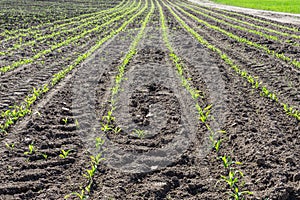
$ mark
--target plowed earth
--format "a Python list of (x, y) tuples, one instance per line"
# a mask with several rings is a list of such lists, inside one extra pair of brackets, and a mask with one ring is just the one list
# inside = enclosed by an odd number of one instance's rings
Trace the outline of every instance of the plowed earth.
[[(40, 96), (30, 107), (31, 113), (19, 118), (7, 129), (1, 131), (0, 186), (0, 199), (6, 200), (13, 199), (63, 199), (66, 195), (83, 190), (88, 199), (228, 199), (230, 188), (221, 177), (227, 175), (228, 170), (224, 168), (220, 157), (226, 155), (242, 163), (233, 167), (244, 173), (243, 182), (239, 187), (243, 191), (252, 191), (253, 195), (244, 195), (245, 199), (268, 199), (293, 200), (300, 199), (300, 128), (299, 119), (286, 113), (280, 103), (286, 103), (296, 110), (300, 110), (300, 68), (293, 63), (281, 59), (259, 48), (241, 42), (188, 16), (187, 12), (208, 23), (247, 40), (254, 42), (294, 60), (300, 63), (300, 29), (294, 25), (276, 22), (253, 16), (206, 7), (186, 1), (142, 1), (139, 8), (103, 27), (34, 60), (6, 72), (0, 72), (0, 121), (3, 125), (6, 119), (4, 113), (15, 105), (21, 105), (33, 89), (48, 83), (50, 90)], [(22, 43), (36, 39), (29, 34), (21, 42), (18, 36), (1, 34), (0, 52), (10, 51), (0, 57), (0, 67), (10, 65), (22, 59), (32, 58), (39, 52), (88, 30), (98, 27), (138, 6), (138, 1), (132, 0), (128, 6), (133, 5), (125, 11), (112, 10), (98, 17), (83, 29), (71, 30), (82, 23), (67, 24), (64, 29), (54, 29), (55, 22), (37, 28), (45, 36), (55, 31), (72, 30), (40, 41), (29, 48)], [(150, 6), (154, 5), (154, 11), (136, 48), (135, 54), (126, 65), (119, 92), (115, 96), (113, 127), (121, 127), (121, 132), (103, 131), (104, 117), (111, 108), (112, 89), (120, 66), (131, 49), (133, 41), (137, 38), (146, 16), (151, 11)], [(185, 29), (174, 15), (180, 18), (198, 34), (233, 60), (235, 64), (258, 80), (278, 97), (278, 102), (265, 97), (259, 88), (255, 88), (223, 61), (219, 54), (210, 50)], [(199, 91), (200, 97), (195, 100), (185, 87), (167, 48), (163, 34), (160, 6), (165, 19), (169, 41), (183, 68), (183, 75), (192, 87)], [(222, 140), (219, 152), (212, 148), (209, 138), (210, 133), (205, 124), (199, 120), (196, 103), (202, 107), (212, 106), (208, 123), (213, 131), (227, 131), (216, 136)], [(84, 189), (90, 182), (84, 175), (91, 166), (90, 156), (100, 152), (95, 147), (95, 140), (101, 136), (105, 141), (101, 149), (103, 159), (100, 163), (93, 178), (90, 192)], [(84, 60), (74, 64), (78, 56), (85, 53), (109, 34), (114, 34)], [(74, 68), (55, 85), (50, 86), (53, 75), (73, 64)], [(146, 5), (147, 9), (135, 18), (120, 32), (115, 31)], [(269, 39), (250, 31), (250, 29), (278, 37), (278, 41)], [(118, 5), (122, 6), (127, 2), (115, 1), (103, 7), (103, 10)], [(200, 11), (229, 23), (222, 23), (194, 11)], [(256, 27), (245, 25), (220, 14), (255, 25)], [(36, 149), (32, 154), (25, 154), (30, 144)], [(71, 150), (65, 158), (61, 158), (62, 150)], [(243, 26), (243, 31), (227, 24)], [(20, 44), (20, 48), (12, 49), (15, 43)], [(74, 194), (69, 199), (79, 199)], [(8, 28), (6, 23), (2, 28)], [(87, 10), (81, 12), (87, 14)]]

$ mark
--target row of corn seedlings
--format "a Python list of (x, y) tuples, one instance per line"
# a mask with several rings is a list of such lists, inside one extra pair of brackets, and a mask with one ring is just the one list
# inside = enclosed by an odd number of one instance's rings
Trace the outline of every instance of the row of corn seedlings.
[(273, 56), (290, 64), (297, 68), (300, 68), (300, 62), (296, 59), (291, 58), (287, 56), (282, 53), (277, 53), (276, 51), (272, 50), (270, 50), (267, 46), (259, 44), (255, 42), (253, 42), (245, 38), (238, 36), (219, 27), (211, 24), (205, 21), (198, 18), (192, 14), (184, 10), (180, 7), (176, 5), (172, 4), (173, 5), (179, 10), (183, 13), (185, 14), (196, 21), (214, 30), (218, 31), (231, 38), (241, 43), (243, 43), (256, 48), (260, 49), (264, 51), (268, 54)]
[[(52, 88), (61, 80), (71, 71), (99, 48), (103, 43), (112, 38), (112, 37), (120, 32), (139, 15), (140, 15), (141, 11), (139, 11), (139, 12), (135, 14), (128, 20), (123, 23), (118, 29), (114, 30), (110, 30), (106, 36), (101, 39), (92, 47), (86, 52), (83, 54), (77, 57), (77, 59), (70, 65), (54, 75), (49, 84), (44, 84), (46, 85), (41, 86), (37, 89), (34, 90), (36, 91), (40, 91), (37, 97), (34, 92), (26, 97), (24, 101), (17, 106), (15, 106), (8, 110), (1, 113), (2, 118), (4, 119), (2, 123), (0, 125), (0, 132), (6, 132), (9, 127), (13, 124), (20, 118), (24, 117), (26, 115), (31, 113), (30, 108), (33, 103), (43, 94), (45, 94), (48, 90)], [(27, 101), (27, 99), (32, 99), (32, 101)], [(13, 116), (9, 113), (14, 113), (14, 115)], [(135, 10), (139, 8), (140, 7), (136, 7)]]
[[(135, 4), (129, 1), (125, 4), (125, 5), (119, 8), (115, 9), (111, 9), (113, 13), (109, 14), (103, 13), (84, 19), (78, 22), (74, 21), (79, 25), (72, 28), (70, 28), (63, 26), (66, 28), (55, 30), (57, 31), (47, 34), (34, 34), (30, 32), (28, 34), (32, 40), (26, 41), (27, 42), (22, 42), (22, 37), (19, 37), (19, 42), (15, 43), (13, 47), (9, 48), (4, 52), (0, 52), (0, 55), (6, 55), (10, 53), (15, 50), (22, 49), (26, 48), (28, 46), (32, 46), (36, 44), (41, 45), (38, 42), (48, 43), (50, 41), (47, 39), (51, 39), (51, 41), (55, 41), (55, 37), (63, 35), (62, 36), (66, 35), (70, 38), (70, 34), (74, 34), (78, 35), (80, 33), (76, 32), (81, 30), (85, 31), (89, 26), (97, 26), (100, 20), (104, 22), (105, 22), (114, 17), (115, 16), (119, 15), (127, 10), (130, 10)], [(72, 24), (75, 22), (73, 21), (68, 24)], [(131, 6), (127, 5), (130, 3)]]
[[(197, 10), (192, 8), (190, 5), (181, 3), (182, 4), (177, 3), (177, 5), (179, 5), (188, 9), (193, 12), (201, 15), (207, 18), (214, 20), (214, 21), (225, 25), (233, 28), (239, 30), (255, 34), (256, 35), (266, 38), (266, 39), (276, 41), (281, 42), (279, 38), (278, 37), (273, 35), (267, 34), (263, 32), (251, 29), (247, 27), (245, 27), (238, 25), (233, 24), (224, 20), (222, 20), (228, 18), (228, 17), (226, 18), (224, 14), (223, 18), (221, 19), (219, 19), (203, 12), (201, 9), (201, 12), (198, 8)], [(294, 35), (295, 38), (299, 38), (300, 40), (300, 36)], [(282, 41), (282, 42), (286, 42), (290, 45), (289, 41)], [(247, 22), (244, 22), (252, 25), (254, 25)], [(235, 20), (237, 20), (236, 18)]]
[[(224, 180), (228, 185), (230, 189), (228, 193), (230, 197), (234, 197), (236, 200), (242, 199), (248, 194), (253, 194), (249, 191), (240, 191), (243, 184), (242, 177), (244, 176), (242, 172), (234, 168), (234, 164), (241, 164), (240, 162), (236, 162), (231, 160), (230, 156), (224, 155), (221, 157), (215, 157), (223, 163), (225, 169), (228, 176), (220, 175), (220, 179)], [(209, 124), (209, 119), (213, 119), (210, 113), (212, 106), (213, 105), (209, 105), (203, 108), (197, 103), (195, 105), (199, 115), (199, 119), (206, 127), (210, 134), (209, 139), (210, 137), (212, 147), (217, 153), (220, 149), (222, 140), (224, 140), (220, 138), (216, 138), (217, 133), (213, 130), (211, 128)], [(175, 54), (171, 44), (168, 39), (168, 30), (165, 22), (165, 18), (163, 14), (162, 8), (157, 1), (158, 8), (159, 7), (162, 32), (164, 41), (166, 46), (170, 52), (170, 58), (176, 66), (178, 74), (183, 82), (187, 82), (182, 72), (183, 71), (183, 67), (179, 57)], [(195, 95), (193, 87), (188, 83), (183, 85), (190, 93), (195, 102), (199, 96), (193, 96)], [(219, 132), (225, 132), (223, 131), (216, 131)]]
[[(142, 37), (143, 37), (145, 30), (150, 18), (152, 15), (154, 11), (155, 7), (152, 1), (150, 2), (152, 2), (151, 6), (150, 11), (143, 22), (140, 30), (138, 34), (131, 45), (129, 51), (126, 55), (122, 63), (118, 68), (118, 73), (115, 78), (115, 85), (112, 87), (111, 92), (110, 106), (111, 106), (110, 110), (107, 113), (107, 115), (103, 116), (103, 119), (104, 123), (102, 123), (102, 128), (101, 128), (104, 132), (113, 130), (116, 134), (117, 133), (121, 131), (119, 127), (114, 127), (112, 123), (115, 119), (113, 116), (113, 112), (115, 109), (116, 99), (116, 95), (119, 93), (120, 89), (121, 81), (125, 78), (123, 78), (125, 71), (125, 69), (128, 64), (132, 58), (136, 53), (137, 49), (137, 46)], [(148, 2), (145, 3), (148, 4)]]
[[(282, 36), (284, 36), (290, 38), (300, 39), (300, 37), (299, 35), (291, 34), (284, 32), (276, 30), (262, 26), (256, 25), (252, 23), (250, 23), (246, 21), (240, 20), (236, 18), (228, 16), (228, 15), (221, 14), (220, 12), (212, 11), (210, 9), (197, 6), (190, 4), (182, 3), (179, 5), (185, 5), (186, 7), (190, 7), (191, 6), (197, 10), (199, 13), (200, 9), (202, 14), (204, 14), (203, 12), (212, 14), (213, 15), (218, 16), (218, 18), (224, 19), (228, 19), (236, 22), (240, 24), (243, 24), (254, 28), (259, 29)], [(278, 37), (272, 35), (266, 34), (265, 33), (265, 37), (268, 39), (269, 38), (274, 40), (274, 39), (278, 40)], [(262, 35), (261, 32), (257, 31), (256, 34), (261, 35)], [(214, 20), (217, 18), (210, 16), (209, 17)], [(221, 20), (219, 21), (223, 23), (224, 20)], [(283, 42), (289, 43), (288, 41), (289, 40)], [(226, 24), (229, 24), (227, 21)], [(237, 25), (236, 28), (239, 28)], [(253, 33), (255, 33), (254, 30)], [(207, 16), (206, 14), (205, 16)], [(240, 30), (242, 30), (241, 28)]]
[(98, 153), (95, 155), (91, 155), (89, 159), (90, 159), (90, 167), (84, 170), (86, 172), (82, 175), (87, 179), (87, 182), (84, 187), (80, 188), (80, 192), (71, 192), (71, 193), (66, 195), (64, 198), (67, 199), (73, 196), (74, 196), (82, 200), (82, 199), (86, 199), (89, 198), (89, 195), (91, 191), (93, 185), (94, 179), (93, 179), (100, 164), (100, 162), (105, 160), (105, 159), (102, 155), (103, 151), (102, 146), (104, 144), (105, 140), (100, 137), (97, 137), (95, 146), (97, 149)]
[[(88, 180), (88, 181), (85, 187), (80, 189), (80, 192), (73, 192), (65, 196), (66, 199), (72, 196), (76, 196), (80, 199), (87, 199), (89, 194), (91, 191), (93, 182), (93, 178), (100, 163), (100, 161), (106, 159), (102, 157), (102, 151), (100, 151), (102, 146), (105, 142), (100, 136), (95, 139), (95, 148), (101, 152), (94, 156), (90, 156), (91, 161), (89, 166), (84, 175)], [(152, 2), (150, 11), (149, 12), (142, 23), (142, 27), (132, 43), (128, 52), (123, 60), (122, 64), (118, 67), (119, 73), (115, 79), (115, 84), (114, 88), (117, 88), (112, 90), (112, 94), (111, 101), (115, 99), (115, 95), (119, 92), (121, 82), (124, 74), (125, 68), (136, 52), (136, 48), (139, 42), (145, 33), (145, 29), (153, 13), (155, 8), (153, 2)], [(112, 115), (114, 105), (111, 103), (112, 108), (108, 112), (107, 116), (102, 117), (106, 120), (106, 124), (102, 124), (101, 128), (104, 132), (112, 130), (111, 123), (115, 119)], [(130, 23), (139, 15), (143, 13), (148, 7), (148, 1), (146, 1), (145, 6), (132, 18), (126, 22)], [(115, 128), (116, 131), (119, 128)]]
[(8, 40), (21, 37), (22, 36), (26, 36), (29, 32), (33, 34), (39, 33), (42, 29), (43, 31), (45, 26), (46, 27), (50, 26), (54, 28), (61, 28), (73, 23), (80, 21), (85, 18), (87, 18), (103, 13), (107, 13), (111, 12), (115, 9), (119, 7), (125, 3), (125, 0), (123, 0), (120, 4), (115, 7), (112, 8), (107, 10), (103, 10), (99, 12), (95, 13), (89, 13), (74, 17), (66, 19), (54, 21), (55, 22), (51, 22), (39, 24), (35, 26), (31, 26), (31, 27), (26, 29), (8, 30), (4, 31), (0, 33), (0, 36), (4, 36), (6, 39), (4, 40)]
[(89, 30), (85, 30), (79, 35), (72, 37), (69, 38), (57, 44), (53, 45), (49, 48), (42, 51), (33, 56), (33, 57), (25, 59), (22, 59), (11, 64), (0, 68), (0, 72), (4, 73), (8, 71), (10, 71), (20, 66), (31, 63), (45, 55), (59, 48), (69, 44), (78, 40), (84, 37), (89, 34), (94, 33), (101, 32), (103, 28), (119, 20), (122, 20), (129, 15), (134, 12), (139, 8), (139, 6), (135, 6), (137, 7), (134, 7), (130, 10), (122, 14), (115, 17), (103, 24), (94, 28)]
[(259, 90), (261, 94), (261, 96), (264, 96), (272, 100), (281, 106), (285, 112), (287, 114), (293, 117), (298, 120), (300, 120), (300, 111), (291, 106), (286, 103), (282, 102), (279, 101), (277, 95), (269, 90), (266, 86), (262, 85), (262, 82), (258, 80), (259, 79), (251, 75), (246, 71), (245, 70), (241, 70), (239, 66), (236, 65), (232, 59), (228, 57), (228, 55), (223, 52), (218, 48), (211, 44), (197, 33), (197, 32), (186, 24), (168, 5), (168, 8), (172, 14), (176, 19), (182, 26), (188, 32), (203, 45), (214, 52), (218, 54), (222, 60), (223, 60), (239, 75), (249, 82), (252, 86), (254, 88)]
[[(27, 161), (31, 161), (31, 156), (38, 156), (46, 160), (49, 159), (48, 154), (45, 152), (40, 151), (35, 145), (34, 143), (30, 143), (27, 148), (23, 153), (24, 155), (28, 156)], [(66, 159), (71, 152), (75, 150), (72, 149), (60, 149), (59, 153), (57, 153), (57, 156), (62, 159)], [(12, 142), (13, 143), (5, 143), (5, 148), (10, 152), (8, 153), (13, 152), (17, 149), (17, 145), (16, 144)]]

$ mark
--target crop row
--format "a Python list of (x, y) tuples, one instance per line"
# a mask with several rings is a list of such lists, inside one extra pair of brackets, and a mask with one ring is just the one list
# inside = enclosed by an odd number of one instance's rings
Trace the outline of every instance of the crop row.
[(278, 53), (275, 51), (268, 48), (267, 46), (263, 45), (257, 43), (247, 39), (234, 34), (221, 28), (218, 26), (212, 25), (209, 23), (205, 21), (200, 19), (194, 15), (186, 11), (180, 7), (176, 5), (172, 4), (173, 5), (179, 10), (194, 20), (206, 26), (207, 27), (222, 33), (223, 34), (239, 42), (262, 50), (268, 54), (274, 56), (274, 57), (284, 61), (296, 67), (296, 68), (300, 68), (300, 62), (296, 59), (291, 58), (282, 53)]
[[(20, 118), (24, 117), (25, 115), (31, 113), (30, 108), (33, 103), (42, 95), (43, 95), (51, 89), (71, 71), (99, 48), (105, 42), (110, 39), (121, 31), (138, 16), (142, 12), (137, 12), (139, 13), (134, 14), (130, 19), (125, 21), (120, 27), (114, 30), (111, 30), (106, 33), (106, 36), (104, 36), (93, 46), (85, 53), (77, 57), (73, 63), (59, 72), (53, 75), (53, 77), (49, 83), (39, 87), (33, 91), (33, 93), (28, 95), (22, 103), (18, 106), (14, 106), (10, 109), (2, 112), (1, 117), (4, 119), (0, 125), (1, 132), (6, 132), (6, 130)], [(112, 23), (130, 13), (125, 13), (124, 15), (118, 16), (110, 21)], [(139, 9), (141, 2), (140, 0), (138, 6), (134, 7), (132, 12)], [(34, 91), (39, 91), (38, 95)], [(28, 99), (33, 99), (29, 102)]]
[[(41, 24), (34, 29), (29, 29), (21, 33), (15, 34), (13, 34), (7, 37), (3, 40), (1, 41), (4, 43), (8, 41), (16, 45), (24, 45), (30, 42), (31, 41), (27, 41), (31, 39), (39, 40), (43, 40), (49, 38), (58, 34), (61, 34), (65, 32), (65, 31), (69, 32), (69, 28), (66, 27), (68, 26), (75, 25), (79, 26), (80, 25), (85, 25), (86, 22), (90, 22), (94, 19), (98, 19), (103, 16), (112, 12), (116, 11), (125, 7), (129, 2), (125, 3), (127, 4), (120, 4), (117, 6), (113, 8), (107, 10), (103, 10), (97, 13), (81, 15), (73, 18), (61, 21), (56, 21), (55, 23), (51, 23)], [(11, 40), (16, 39), (15, 43)], [(84, 26), (80, 26), (81, 29)], [(24, 43), (22, 43), (26, 40), (25, 44)]]
[[(143, 21), (139, 32), (132, 43), (131, 42), (130, 48), (128, 52), (125, 56), (121, 64), (118, 68), (119, 73), (115, 78), (115, 85), (112, 90), (111, 98), (110, 103), (111, 101), (111, 109), (106, 116), (103, 117), (107, 123), (102, 125), (102, 131), (107, 132), (112, 130), (111, 122), (115, 119), (112, 115), (114, 108), (114, 104), (116, 103), (115, 99), (115, 95), (119, 92), (120, 84), (123, 79), (124, 71), (125, 73), (125, 68), (133, 57), (135, 55), (137, 46), (143, 36), (145, 32), (145, 29), (154, 11), (154, 5), (151, 0), (151, 8), (147, 15)], [(96, 171), (101, 160), (105, 159), (100, 157), (102, 157), (102, 153), (101, 148), (105, 141), (100, 137), (95, 137), (95, 145), (96, 149), (100, 152), (95, 155), (90, 156), (91, 160), (89, 168), (84, 170), (87, 172), (83, 176), (87, 177), (88, 181), (87, 185), (79, 192), (73, 192), (65, 196), (66, 199), (72, 196), (76, 196), (80, 199), (84, 199), (88, 196), (91, 191), (92, 185), (94, 180), (93, 179), (95, 175)], [(148, 7), (148, 1), (146, 1), (145, 6), (135, 15), (127, 21), (127, 24), (132, 22), (136, 17), (144, 12)], [(119, 131), (121, 130), (117, 128)]]
[[(0, 52), (0, 55), (5, 55), (15, 50), (22, 49), (26, 48), (27, 46), (31, 46), (33, 49), (35, 44), (36, 45), (40, 46), (41, 44), (46, 45), (52, 41), (60, 41), (64, 40), (64, 36), (70, 37), (72, 35), (77, 35), (81, 33), (85, 30), (89, 29), (89, 27), (93, 27), (101, 25), (102, 23), (107, 21), (111, 18), (121, 13), (131, 9), (134, 4), (132, 4), (129, 7), (126, 3), (125, 5), (119, 8), (115, 9), (111, 9), (100, 13), (91, 17), (80, 20), (82, 21), (76, 22), (78, 21), (73, 21), (67, 24), (63, 24), (58, 27), (61, 27), (59, 28), (64, 27), (64, 28), (56, 30), (55, 32), (44, 34), (40, 34), (36, 35), (30, 32), (25, 35), (24, 36), (26, 38), (26, 42), (23, 42), (23, 37), (19, 37), (19, 41), (15, 41), (17, 42), (15, 44), (11, 44), (12, 47), (5, 50), (7, 51), (4, 52)], [(79, 25), (72, 27), (69, 28), (65, 26), (73, 24), (75, 23)], [(30, 39), (26, 36), (30, 34)], [(56, 38), (58, 36), (62, 37), (60, 39)], [(107, 13), (112, 12), (111, 15)], [(125, 9), (123, 8), (128, 7)], [(129, 0), (128, 3), (130, 2)]]
[[(75, 3), (75, 1), (61, 2), (55, 2), (44, 1), (36, 3), (36, 1), (12, 1), (6, 2), (2, 0), (0, 4), (1, 13), (0, 18), (0, 31), (2, 32), (0, 36), (12, 34), (17, 32), (21, 32), (25, 30), (30, 29), (37, 27), (40, 28), (41, 24), (50, 24), (56, 21), (63, 21), (67, 18), (72, 18), (81, 15), (93, 13), (98, 12), (99, 9), (105, 9), (116, 6), (114, 4), (106, 1), (90, 1), (83, 4), (79, 2)], [(42, 6), (40, 5), (47, 3), (47, 2), (51, 4)], [(89, 3), (92, 6), (88, 6)], [(55, 8), (54, 10), (53, 5)]]
[[(268, 87), (268, 91), (272, 90), (279, 95), (278, 97), (284, 102), (289, 102), (290, 105), (294, 105), (298, 110), (299, 102), (297, 99), (298, 80), (297, 73), (292, 65), (278, 59), (274, 59), (274, 56), (269, 55), (259, 49), (249, 46), (227, 37), (221, 32), (208, 27), (202, 24), (198, 28), (198, 24), (193, 22), (195, 21), (183, 13), (178, 11), (178, 15), (185, 19), (185, 21), (209, 42), (217, 47), (233, 59), (237, 65), (239, 65), (255, 78), (263, 82)], [(296, 49), (287, 47), (277, 43), (260, 39), (258, 43), (270, 43), (271, 48), (276, 51), (286, 52), (290, 52), (295, 55)], [(252, 35), (251, 40), (252, 38), (256, 41), (257, 37)], [(239, 35), (240, 31), (234, 31), (234, 33)], [(220, 24), (221, 28), (222, 24)], [(244, 77), (245, 73), (243, 73)]]
[[(213, 20), (218, 23), (223, 24), (236, 29), (239, 30), (244, 31), (261, 36), (269, 40), (277, 41), (278, 42), (283, 43), (283, 42), (290, 45), (299, 46), (299, 43), (291, 43), (290, 38), (300, 39), (300, 36), (294, 34), (290, 34), (282, 32), (272, 29), (261, 26), (258, 26), (254, 24), (244, 21), (228, 16), (217, 13), (214, 12), (209, 10), (203, 9), (199, 7), (193, 6), (193, 7), (197, 9), (193, 9), (190, 5), (183, 3), (177, 3), (177, 5), (180, 5), (196, 13)], [(253, 27), (257, 29), (261, 29), (266, 31), (269, 32), (274, 33), (281, 36), (286, 36), (287, 38), (286, 39), (282, 41), (282, 39), (277, 36), (271, 35), (254, 29), (250, 29), (248, 26)], [(228, 20), (229, 19), (238, 23), (238, 25), (226, 21), (224, 20)], [(218, 16), (218, 18), (211, 16), (212, 14)], [(241, 24), (243, 24), (247, 26), (245, 27), (241, 26)], [(210, 14), (205, 14), (208, 13)]]
[[(97, 36), (93, 35), (80, 39), (79, 43), (69, 45), (58, 50), (54, 54), (54, 56), (45, 56), (38, 60), (33, 64), (28, 66), (33, 66), (30, 70), (31, 74), (29, 74), (29, 79), (27, 82), (23, 75), (9, 76), (12, 74), (8, 74), (7, 78), (14, 84), (14, 87), (8, 90), (6, 95), (1, 100), (1, 102), (8, 102), (1, 105), (1, 109), (0, 114), (3, 110), (4, 113), (9, 107), (9, 105), (20, 105), (26, 98), (31, 93), (32, 87), (37, 87), (47, 83), (51, 84), (51, 77), (55, 74), (59, 78), (61, 73), (58, 73), (63, 69), (65, 69), (65, 66), (69, 66), (72, 65), (79, 55), (87, 51), (96, 43), (98, 38), (100, 39), (105, 36), (111, 32), (112, 28), (113, 27), (109, 28), (110, 24), (106, 27)], [(25, 72), (28, 71), (27, 65), (22, 69), (21, 74), (27, 73)], [(121, 21), (113, 23), (116, 28), (118, 28)], [(8, 84), (2, 79), (4, 90)], [(19, 94), (15, 96), (15, 92)], [(54, 82), (57, 79), (53, 79)]]
[[(253, 23), (250, 23), (246, 21), (238, 19), (239, 18), (232, 17), (228, 15), (222, 14), (221, 11), (218, 10), (218, 11), (215, 10), (213, 11), (208, 8), (197, 6), (192, 4), (180, 3), (180, 5), (185, 5), (183, 6), (191, 8), (190, 5), (198, 11), (197, 13), (201, 13), (203, 16), (204, 14), (203, 12), (211, 14), (209, 16), (211, 19), (212, 19), (222, 23), (227, 23), (225, 24), (230, 25), (232, 24), (224, 21), (224, 20), (230, 20), (235, 22), (240, 25), (237, 25), (233, 26), (241, 30), (245, 29), (240, 29), (240, 26), (242, 24), (252, 27), (256, 29), (260, 29), (270, 33), (276, 34), (278, 35), (287, 37), (288, 39), (292, 38), (296, 39), (300, 39), (300, 36), (293, 33), (292, 34), (266, 27), (261, 25), (257, 25)], [(278, 40), (278, 37), (272, 35), (266, 34), (265, 35), (265, 37), (268, 39), (273, 39)], [(251, 30), (253, 31), (250, 32), (260, 35), (264, 35), (258, 31)], [(290, 41), (288, 40), (283, 41), (287, 43)], [(219, 18), (214, 17), (211, 15), (217, 16)], [(208, 16), (207, 14), (206, 14), (205, 15), (207, 18)], [(225, 19), (223, 20), (219, 20), (221, 19)], [(240, 16), (242, 15), (237, 15)]]
[[(105, 23), (95, 27), (95, 28), (89, 30), (85, 30), (79, 35), (72, 37), (69, 38), (57, 44), (53, 45), (49, 48), (42, 51), (34, 55), (33, 57), (25, 59), (22, 59), (11, 64), (0, 68), (0, 72), (4, 73), (8, 71), (12, 70), (20, 66), (31, 63), (36, 60), (49, 53), (63, 46), (67, 45), (80, 39), (84, 37), (89, 34), (94, 33), (99, 33), (103, 31), (103, 27), (104, 28), (109, 25), (116, 21), (123, 19), (125, 17), (136, 10), (138, 8), (134, 8), (130, 10), (126, 12), (125, 12), (121, 15), (119, 15), (111, 19)], [(109, 17), (115, 16), (114, 15), (114, 14), (109, 15)]]
[[(248, 194), (253, 194), (249, 191), (242, 191), (241, 189), (242, 177), (244, 176), (242, 172), (234, 168), (234, 164), (241, 164), (240, 162), (234, 161), (227, 154), (222, 156), (216, 156), (216, 159), (222, 162), (228, 176), (220, 175), (220, 179), (224, 180), (229, 186), (230, 190), (228, 193), (230, 197), (234, 197), (234, 199), (240, 199), (244, 198)], [(157, 3), (159, 8), (160, 14), (161, 27), (164, 41), (166, 46), (170, 52), (170, 58), (176, 66), (178, 74), (181, 78), (183, 85), (190, 93), (195, 102), (199, 96), (200, 98), (199, 91), (195, 90), (184, 76), (183, 73), (183, 66), (180, 58), (175, 53), (169, 41), (168, 36), (168, 29), (165, 22), (165, 19), (162, 8), (158, 2)], [(205, 126), (210, 133), (209, 140), (210, 138), (212, 148), (218, 153), (220, 149), (222, 140), (218, 135), (219, 132), (224, 133), (224, 131), (220, 131), (212, 130), (209, 124), (209, 120), (214, 118), (211, 114), (212, 105), (204, 106), (203, 108), (196, 102), (195, 107), (197, 110), (199, 115), (199, 119)], [(164, 5), (170, 10), (170, 8), (165, 3)]]
[[(290, 106), (286, 103), (280, 101), (275, 93), (271, 92), (266, 86), (262, 85), (261, 81), (257, 78), (251, 75), (246, 71), (245, 70), (241, 70), (227, 54), (221, 51), (221, 50), (210, 43), (202, 37), (193, 29), (189, 26), (169, 7), (168, 7), (171, 13), (182, 26), (188, 32), (203, 45), (214, 52), (218, 54), (220, 58), (226, 62), (234, 71), (252, 85), (253, 88), (257, 89), (261, 92), (261, 96), (264, 96), (279, 104), (282, 108), (285, 113), (297, 119), (298, 120), (300, 120), (300, 111), (296, 109), (292, 106)], [(179, 9), (181, 8), (176, 7)]]

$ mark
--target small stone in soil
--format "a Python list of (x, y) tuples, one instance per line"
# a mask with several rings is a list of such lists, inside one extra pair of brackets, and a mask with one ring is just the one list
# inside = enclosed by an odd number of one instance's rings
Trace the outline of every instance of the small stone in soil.
[(292, 163), (290, 164), (294, 163), (293, 158), (291, 157), (287, 157), (286, 159), (286, 163)]
[(257, 161), (257, 165), (260, 166), (264, 166), (265, 164), (265, 160), (262, 158), (258, 158)]
[(295, 182), (296, 182), (300, 180), (300, 172), (299, 172), (295, 174), (294, 173), (293, 180)]

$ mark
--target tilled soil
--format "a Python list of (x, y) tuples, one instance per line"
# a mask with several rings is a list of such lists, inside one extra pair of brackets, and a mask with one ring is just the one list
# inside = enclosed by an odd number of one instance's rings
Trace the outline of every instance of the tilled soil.
[[(216, 54), (208, 50), (183, 28), (162, 2), (166, 3), (192, 28), (205, 39), (232, 58), (238, 65), (260, 80), (277, 95), (279, 100), (293, 105), (296, 109), (300, 109), (299, 92), (299, 68), (257, 49), (238, 42), (193, 20), (166, 1), (159, 1), (163, 8), (167, 23), (169, 40), (184, 67), (183, 75), (188, 78), (190, 85), (200, 91), (201, 98), (195, 100), (185, 88), (174, 64), (170, 59), (170, 53), (164, 42), (157, 5), (133, 57), (126, 67), (119, 91), (115, 99), (114, 126), (122, 128), (119, 133), (101, 131), (106, 113), (112, 108), (111, 96), (118, 70), (140, 29), (145, 13), (132, 22), (125, 30), (112, 38), (33, 105), (32, 114), (25, 117), (12, 126), (1, 139), (0, 186), (0, 199), (61, 199), (73, 192), (79, 192), (89, 183), (84, 175), (90, 167), (90, 156), (99, 153), (99, 149), (95, 148), (95, 138), (103, 138), (105, 142), (101, 150), (105, 160), (98, 165), (88, 197), (92, 199), (229, 199), (227, 193), (230, 189), (220, 177), (227, 174), (219, 157), (229, 155), (236, 161), (242, 162), (236, 168), (244, 173), (242, 189), (252, 191), (253, 195), (246, 195), (246, 199), (300, 199), (300, 133), (298, 120), (286, 114), (277, 102), (267, 99), (235, 72)], [(54, 62), (69, 64), (62, 59), (63, 55), (58, 53), (58, 58), (52, 55), (44, 59), (52, 65), (47, 66), (35, 64), (25, 66), (0, 76), (0, 109), (5, 110), (10, 105), (20, 102), (29, 92), (30, 88), (48, 82), (53, 74), (60, 70), (62, 66)], [(237, 30), (204, 17), (199, 14), (190, 12), (199, 18), (249, 40), (262, 44), (298, 60), (299, 46), (284, 44), (282, 40), (270, 41), (252, 33)], [(216, 136), (222, 139), (220, 151), (215, 152), (212, 148), (208, 129), (199, 119), (195, 104), (205, 107), (212, 105), (210, 127), (215, 132), (222, 130), (227, 131)], [(76, 49), (77, 54), (84, 52), (98, 40), (92, 36), (89, 42)], [(24, 154), (32, 143), (36, 152)], [(62, 150), (70, 150), (69, 155), (62, 159)], [(67, 53), (74, 53), (69, 45)], [(120, 27), (121, 21), (111, 27)], [(271, 27), (275, 30), (282, 31), (279, 27)], [(222, 11), (206, 8), (217, 13)], [(300, 34), (293, 30), (287, 33)], [(75, 195), (69, 199), (76, 199)]]

